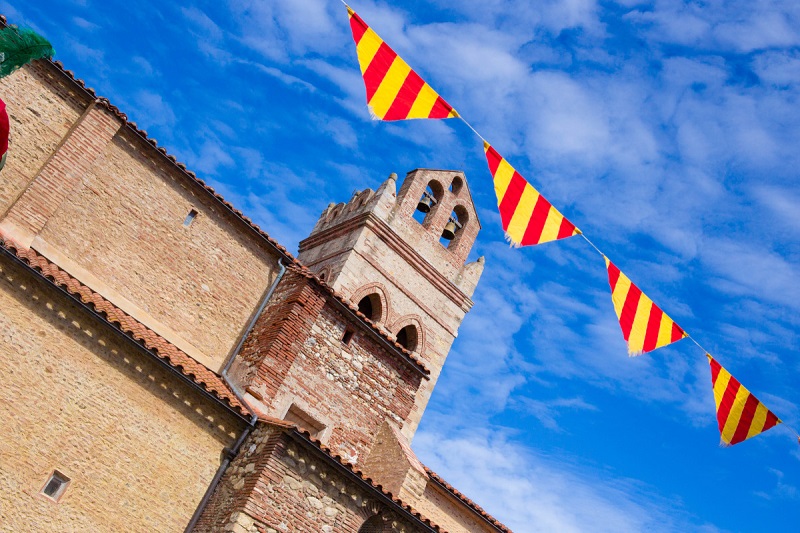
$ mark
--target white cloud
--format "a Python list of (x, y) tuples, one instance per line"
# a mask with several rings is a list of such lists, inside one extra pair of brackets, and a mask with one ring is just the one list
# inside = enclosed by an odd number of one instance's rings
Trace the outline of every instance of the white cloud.
[(141, 123), (143, 127), (160, 126), (173, 126), (177, 120), (174, 112), (171, 107), (160, 94), (151, 91), (143, 90), (137, 93), (134, 97), (134, 102), (136, 106), (136, 114), (141, 117)]
[(519, 411), (525, 416), (534, 416), (546, 429), (554, 431), (564, 431), (559, 425), (557, 419), (560, 413), (566, 410), (581, 410), (598, 411), (597, 407), (586, 402), (581, 397), (565, 398), (559, 398), (542, 401), (522, 396), (515, 398), (511, 405), (511, 408)]
[(699, 522), (687, 513), (677, 497), (665, 498), (638, 480), (618, 477), (606, 471), (554, 457), (546, 457), (510, 440), (500, 431), (467, 431), (454, 434), (449, 431), (434, 431), (417, 434), (413, 447), (423, 462), (513, 530), (531, 533), (542, 532), (623, 532), (720, 531), (712, 525)]
[(710, 282), (731, 296), (743, 296), (754, 299), (758, 299), (779, 304), (795, 310), (800, 307), (800, 287), (795, 283), (796, 271), (795, 266), (778, 254), (766, 248), (724, 238), (706, 240), (702, 260), (717, 277), (710, 277)]
[(311, 54), (330, 55), (335, 52), (340, 52), (347, 43), (343, 26), (333, 18), (338, 15), (342, 21), (346, 19), (345, 7), (338, 3), (321, 0), (303, 0), (287, 2), (264, 2), (257, 0), (229, 0), (228, 5), (240, 29), (241, 42), (271, 60), (286, 62), (290, 56), (304, 56)]

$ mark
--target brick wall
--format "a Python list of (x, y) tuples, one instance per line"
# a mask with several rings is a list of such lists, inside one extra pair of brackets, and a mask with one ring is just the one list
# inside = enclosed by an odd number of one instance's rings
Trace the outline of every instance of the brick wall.
[[(12, 139), (8, 162), (0, 180), (0, 230), (25, 246), (29, 245), (208, 367), (217, 370), (223, 366), (264, 292), (277, 275), (277, 255), (250, 228), (230, 214), (202, 188), (102, 104), (96, 104), (67, 76), (49, 63), (38, 62), (0, 81), (0, 87), (11, 117)], [(191, 209), (199, 214), (189, 226), (183, 224)]]
[(354, 482), (321, 458), (321, 453), (289, 437), (285, 429), (260, 422), (245, 444), (242, 451), (228, 469), (194, 531), (207, 533), (229, 531), (236, 533), (319, 532), (325, 533), (344, 532), (356, 532), (369, 517), (382, 512), (386, 517), (384, 532), (409, 532), (419, 530), (395, 515), (369, 493), (361, 483)]
[[(357, 463), (365, 458), (383, 421), (388, 419), (402, 426), (412, 413), (415, 392), (423, 379), (395, 354), (390, 354), (349, 317), (345, 317), (327, 300), (327, 296), (308, 279), (290, 271), (283, 279), (243, 347), (241, 357), (234, 365), (231, 375), (261, 404), (267, 413), (278, 418), (283, 417), (290, 405), (295, 404), (330, 428), (324, 439), (333, 450)], [(354, 332), (349, 344), (341, 342), (346, 327)]]
[[(329, 206), (322, 214), (311, 235), (300, 244), (299, 258), (318, 274), (325, 273), (329, 283), (354, 303), (369, 292), (378, 292), (385, 304), (377, 324), (393, 336), (410, 324), (416, 328), (418, 340), (415, 350), (430, 370), (430, 378), (416, 391), (415, 406), (411, 415), (402, 425), (403, 435), (412, 439), (461, 323), (472, 304), (470, 299), (483, 269), (483, 260), (464, 264), (480, 228), (468, 188), (461, 173), (450, 171), (417, 170), (409, 173), (398, 191), (395, 177), (390, 177), (375, 192), (369, 189), (356, 193), (348, 202)], [(440, 244), (439, 236), (453, 209), (464, 209), (465, 226), (448, 249)], [(440, 199), (422, 225), (413, 216), (418, 202), (429, 182), (434, 184)], [(446, 190), (452, 180), (461, 180), (461, 187), (456, 193)]]
[(77, 93), (75, 87), (41, 62), (35, 62), (0, 80), (0, 96), (6, 104), (10, 122), (10, 136), (7, 162), (0, 175), (0, 218), (21, 194), (55, 150), (72, 125), (77, 121), (89, 103), (89, 99)]
[[(244, 423), (181, 382), (87, 312), (73, 305), (66, 297), (8, 261), (0, 257), (0, 384), (0, 504), (0, 531), (182, 531), (218, 467), (221, 452), (243, 428)], [(54, 468), (72, 480), (57, 504), (39, 493)]]
[[(126, 129), (121, 131), (106, 148), (71, 197), (64, 202), (42, 232), (41, 239), (70, 259), (196, 348), (209, 359), (200, 361), (218, 370), (229, 354), (264, 292), (277, 274), (277, 257), (262, 249), (255, 239), (229, 220), (195, 187), (190, 189), (158, 153)], [(184, 220), (192, 208), (199, 213), (190, 226), (184, 226)], [(68, 270), (63, 258), (55, 261)]]

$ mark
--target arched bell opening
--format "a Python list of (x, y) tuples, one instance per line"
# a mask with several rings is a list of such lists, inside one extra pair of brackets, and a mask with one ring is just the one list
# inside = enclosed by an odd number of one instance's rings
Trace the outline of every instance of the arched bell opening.
[(464, 182), (461, 176), (456, 175), (453, 178), (449, 187), (449, 191), (453, 193), (454, 195), (458, 195), (462, 187)]
[(469, 219), (469, 214), (465, 207), (461, 205), (456, 205), (442, 231), (440, 239), (440, 243), (447, 248), (450, 248), (458, 243), (465, 227)]
[(382, 305), (380, 296), (376, 293), (372, 293), (362, 298), (358, 304), (358, 310), (374, 323), (378, 323), (381, 320), (383, 313)]
[(417, 350), (419, 341), (417, 329), (413, 324), (409, 324), (401, 329), (396, 335), (396, 339), (399, 344), (409, 351), (413, 352)]
[(421, 224), (426, 227), (436, 210), (444, 195), (444, 187), (436, 180), (431, 180), (419, 200), (413, 217)]
[(467, 227), (469, 220), (469, 213), (465, 207), (461, 205), (456, 205), (451, 215), (451, 221), (453, 221), (453, 227), (452, 238), (450, 238), (447, 245), (448, 249), (457, 246), (460, 241), (466, 227)]

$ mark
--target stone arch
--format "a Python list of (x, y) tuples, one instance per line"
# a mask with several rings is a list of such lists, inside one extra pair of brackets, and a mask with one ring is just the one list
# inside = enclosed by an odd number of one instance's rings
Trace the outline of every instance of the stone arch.
[(454, 205), (452, 211), (452, 216), (454, 216), (457, 222), (455, 233), (455, 237), (448, 243), (448, 248), (452, 248), (456, 246), (460, 243), (462, 236), (466, 233), (466, 229), (470, 222), (469, 210), (462, 204), (459, 203)]
[(459, 175), (455, 175), (452, 179), (449, 189), (453, 195), (458, 196), (464, 185), (464, 181), (463, 177)]
[(372, 199), (374, 195), (374, 191), (370, 189), (366, 189), (359, 194), (355, 204), (356, 209), (360, 208), (364, 206)]
[(382, 533), (391, 531), (391, 527), (387, 519), (384, 515), (379, 513), (367, 519), (361, 526), (358, 531), (358, 533)]
[[(417, 315), (406, 315), (396, 320), (390, 329), (391, 333), (396, 336), (399, 343), (411, 351), (422, 354), (425, 348), (426, 335), (422, 323), (421, 318)], [(406, 343), (402, 342), (399, 336), (405, 330)], [(410, 334), (412, 330), (406, 328), (413, 328), (414, 338), (412, 338)]]
[[(421, 223), (425, 228), (429, 228), (439, 208), (442, 204), (445, 196), (445, 188), (439, 180), (435, 179), (431, 179), (427, 182), (425, 193), (420, 197), (420, 201), (424, 198), (426, 193), (431, 194), (436, 202), (431, 206), (431, 210), (427, 213)], [(430, 189), (430, 193), (428, 193), (428, 189)]]
[(329, 213), (326, 218), (326, 222), (331, 222), (340, 215), (346, 206), (344, 203), (338, 203), (334, 207), (330, 209)]
[(362, 311), (373, 323), (377, 324), (386, 323), (389, 317), (390, 304), (385, 287), (379, 283), (371, 283), (356, 290), (351, 298), (351, 302), (357, 305), (361, 309), (363, 300), (368, 299), (372, 311), (371, 316)]

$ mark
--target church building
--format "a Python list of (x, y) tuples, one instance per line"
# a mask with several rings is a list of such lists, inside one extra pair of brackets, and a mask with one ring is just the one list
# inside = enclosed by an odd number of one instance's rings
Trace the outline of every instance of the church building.
[(0, 80), (0, 97), (7, 104), (11, 133), (7, 162), (0, 179), (0, 531), (17, 532), (428, 532), (509, 532), (505, 526), (419, 461), (410, 445), (483, 270), (483, 259), (467, 261), (481, 227), (463, 171), (418, 169), (382, 180), (364, 176), (365, 189), (323, 211), (296, 257), (195, 175), (106, 99), (101, 98), (58, 62), (39, 60)]

